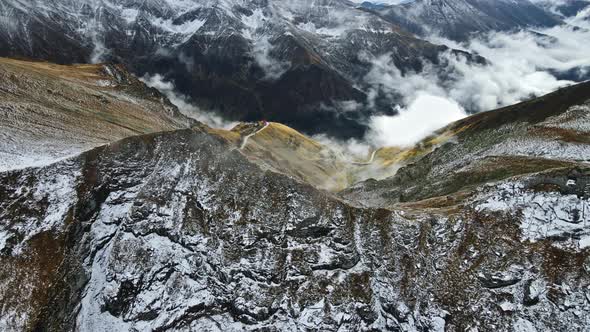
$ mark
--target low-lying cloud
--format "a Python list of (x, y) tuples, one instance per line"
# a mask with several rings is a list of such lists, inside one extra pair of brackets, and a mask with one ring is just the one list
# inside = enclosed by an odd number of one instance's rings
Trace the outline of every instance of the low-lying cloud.
[(405, 146), (413, 144), (422, 139), (431, 132), (466, 115), (465, 111), (472, 113), (490, 110), (509, 105), (551, 92), (589, 77), (590, 59), (590, 31), (569, 25), (533, 31), (521, 31), (509, 33), (494, 32), (461, 44), (435, 36), (430, 37), (432, 42), (467, 51), (486, 58), (488, 64), (480, 64), (449, 51), (441, 56), (441, 63), (448, 64), (444, 68), (426, 64), (421, 72), (402, 73), (391, 60), (389, 54), (372, 58), (362, 53), (361, 58), (371, 63), (372, 69), (364, 80), (369, 86), (369, 106), (377, 95), (401, 99), (403, 106), (399, 108), (399, 116), (374, 116), (369, 123), (370, 129), (366, 138), (369, 145), (374, 146), (392, 145)]
[(165, 80), (164, 77), (159, 74), (152, 75), (144, 75), (141, 79), (147, 86), (155, 88), (165, 95), (169, 99), (171, 103), (175, 105), (183, 115), (201, 122), (213, 128), (230, 129), (235, 126), (237, 122), (228, 121), (217, 115), (212, 112), (202, 110), (190, 102), (190, 100), (185, 96), (177, 92), (173, 83)]
[(399, 115), (395, 116), (377, 116), (372, 118), (370, 124), (371, 130), (366, 138), (376, 147), (389, 146), (410, 146), (419, 141), (425, 138), (434, 131), (446, 125), (451, 122), (464, 118), (466, 114), (462, 107), (456, 102), (447, 98), (433, 95), (424, 92), (420, 92), (408, 107), (399, 109)]

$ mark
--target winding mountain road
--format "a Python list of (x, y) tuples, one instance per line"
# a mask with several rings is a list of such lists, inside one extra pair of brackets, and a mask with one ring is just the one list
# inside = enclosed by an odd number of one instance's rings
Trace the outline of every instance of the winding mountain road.
[(379, 149), (377, 149), (373, 151), (371, 156), (369, 160), (366, 162), (353, 162), (354, 165), (368, 165), (372, 164), (374, 160)]
[(249, 139), (250, 138), (255, 135), (259, 133), (268, 127), (270, 124), (269, 122), (265, 122), (265, 125), (260, 129), (255, 132), (244, 137), (244, 138), (241, 145), (240, 144), (239, 150), (243, 150), (247, 143)]

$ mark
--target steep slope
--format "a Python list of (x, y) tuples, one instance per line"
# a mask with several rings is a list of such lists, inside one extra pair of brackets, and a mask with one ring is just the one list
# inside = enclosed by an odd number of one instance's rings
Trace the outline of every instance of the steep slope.
[(51, 2), (32, 0), (7, 0), (0, 4), (0, 56), (39, 58), (60, 63), (72, 63), (105, 61), (122, 63), (139, 76), (161, 74), (166, 80), (174, 82), (180, 92), (192, 98), (197, 105), (222, 114), (232, 120), (252, 121), (265, 119), (281, 122), (308, 133), (327, 133), (333, 136), (361, 137), (366, 129), (361, 120), (376, 112), (392, 112), (389, 103), (377, 110), (367, 105), (366, 84), (363, 79), (372, 67), (371, 59), (389, 53), (394, 64), (403, 71), (421, 69), (424, 61), (438, 63), (438, 55), (448, 49), (419, 39), (376, 15), (344, 0), (252, 1), (227, 0), (217, 1), (177, 1), (85, 0), (81, 1), (61, 0)]
[[(263, 170), (248, 162), (232, 144), (197, 127), (187, 130), (129, 138), (47, 167), (0, 173), (0, 304), (0, 327), (4, 330), (208, 330), (212, 331), (267, 330), (294, 331), (303, 328), (330, 330), (443, 330), (467, 330), (474, 327), (504, 331), (533, 326), (541, 330), (583, 329), (589, 318), (590, 250), (584, 246), (564, 246), (555, 239), (524, 239), (518, 216), (478, 210), (495, 202), (486, 200), (471, 207), (437, 209), (411, 206), (392, 210), (355, 208), (326, 193), (276, 173)], [(589, 168), (580, 169), (578, 178), (589, 180)]]
[(192, 121), (184, 116), (156, 90), (147, 87), (119, 66), (101, 65), (62, 66), (41, 62), (31, 62), (0, 58), (0, 142), (0, 170), (19, 168), (26, 166), (44, 164), (63, 157), (78, 154), (82, 151), (127, 137), (141, 134), (189, 127)]
[(421, 35), (437, 34), (455, 40), (465, 40), (473, 34), (492, 31), (502, 31), (530, 27), (549, 27), (562, 24), (561, 20), (549, 12), (527, 0), (416, 0), (404, 4), (392, 6), (388, 8), (380, 9), (379, 13), (388, 20), (412, 32)]

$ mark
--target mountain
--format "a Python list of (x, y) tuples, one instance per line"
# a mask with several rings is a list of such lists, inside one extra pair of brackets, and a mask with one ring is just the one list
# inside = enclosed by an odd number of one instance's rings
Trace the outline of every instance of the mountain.
[(149, 88), (119, 65), (90, 65), (62, 66), (44, 62), (33, 62), (0, 58), (0, 151), (0, 170), (12, 169), (51, 163), (61, 158), (76, 155), (91, 148), (115, 141), (125, 137), (189, 127), (194, 121), (185, 116), (156, 90)]
[[(230, 120), (269, 120), (284, 123), (309, 134), (322, 133), (340, 137), (362, 137), (366, 130), (365, 119), (374, 114), (394, 114), (391, 104), (401, 100), (387, 95), (368, 96), (371, 92), (365, 77), (373, 67), (376, 58), (387, 55), (401, 72), (418, 71), (427, 63), (445, 64), (438, 56), (449, 51), (447, 47), (429, 43), (385, 20), (375, 13), (344, 0), (250, 1), (231, 0), (209, 1), (64, 0), (51, 1), (31, 0), (5, 0), (0, 5), (0, 56), (41, 59), (64, 64), (95, 62), (113, 62), (122, 64), (139, 77), (159, 74), (167, 81), (173, 82), (177, 90), (201, 108), (217, 112)], [(479, 57), (473, 57), (473, 61), (484, 62)]]
[[(543, 172), (557, 168), (570, 169), (574, 174), (577, 167), (585, 168), (590, 160), (590, 143), (587, 124), (590, 113), (590, 82), (562, 89), (549, 95), (502, 109), (478, 114), (452, 124), (417, 145), (420, 153), (392, 177), (381, 181), (370, 180), (349, 189), (345, 192), (344, 197), (363, 202), (362, 206), (393, 206), (402, 202), (422, 200), (449, 195), (461, 194), (465, 191), (476, 190), (488, 183), (514, 177), (521, 177), (526, 174)], [(563, 187), (564, 183), (555, 184)], [(583, 181), (581, 188), (587, 182)]]
[[(103, 145), (50, 165), (0, 172), (0, 329), (8, 331), (37, 330), (60, 331), (194, 330), (203, 331), (393, 330), (400, 331), (546, 331), (585, 330), (590, 319), (590, 203), (589, 132), (590, 124), (590, 83), (583, 83), (516, 106), (475, 115), (445, 127), (413, 148), (386, 147), (374, 152), (367, 160), (347, 160), (329, 148), (283, 125), (269, 122), (241, 124), (228, 131), (196, 124), (190, 128), (134, 136)], [(370, 169), (394, 171), (382, 179), (350, 181), (344, 190), (324, 188), (316, 181), (331, 174), (370, 165)], [(112, 111), (125, 113), (125, 106)]]
[(537, 5), (527, 0), (498, 0), (494, 1), (484, 0), (416, 0), (411, 2), (392, 6), (379, 10), (380, 15), (389, 21), (419, 35), (436, 34), (453, 40), (464, 41), (474, 34), (495, 31), (504, 31), (530, 27), (552, 27), (563, 23), (557, 16)]
[(590, 2), (583, 0), (566, 0), (562, 1), (555, 2), (551, 1), (539, 1), (539, 4), (543, 6), (543, 7), (567, 18), (574, 17), (590, 6)]

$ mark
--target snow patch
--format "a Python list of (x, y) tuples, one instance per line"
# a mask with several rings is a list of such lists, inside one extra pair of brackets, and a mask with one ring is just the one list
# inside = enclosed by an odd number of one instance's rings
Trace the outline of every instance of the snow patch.
[(579, 248), (587, 248), (590, 235), (590, 201), (575, 195), (564, 195), (558, 192), (539, 192), (525, 189), (524, 184), (517, 182), (506, 182), (496, 186), (485, 188), (491, 192), (477, 206), (478, 211), (499, 211), (515, 213), (521, 220), (520, 226), (522, 234), (522, 240), (533, 242), (548, 238), (569, 238)]

